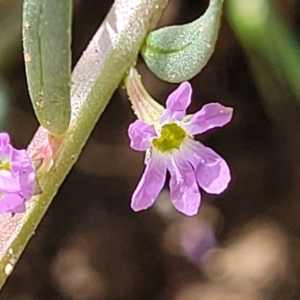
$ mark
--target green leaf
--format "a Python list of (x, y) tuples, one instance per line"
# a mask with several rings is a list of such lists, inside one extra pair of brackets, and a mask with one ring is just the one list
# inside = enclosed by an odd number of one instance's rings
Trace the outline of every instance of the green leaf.
[[(145, 0), (131, 1), (132, 5), (128, 5), (129, 0), (119, 0), (114, 2), (107, 16), (97, 31), (74, 69), (72, 76), (72, 124), (64, 136), (49, 139), (48, 133), (42, 126), (38, 129), (27, 150), (29, 157), (33, 160), (41, 158), (46, 160), (53, 159), (53, 166), (39, 171), (39, 183), (43, 191), (41, 195), (36, 196), (28, 202), (27, 211), (22, 214), (16, 214), (13, 218), (9, 214), (0, 216), (0, 289), (11, 273), (30, 238), (34, 235), (36, 229), (47, 210), (62, 183), (79, 156), (93, 129), (115, 91), (123, 79), (126, 72), (134, 63), (142, 43), (145, 38), (150, 26), (154, 26), (157, 22), (168, 1), (164, 0)], [(52, 155), (43, 150), (51, 148)], [(95, 44), (99, 51), (95, 54)]]
[[(247, 0), (229, 0), (227, 4), (228, 15), (231, 26), (235, 33), (242, 43), (250, 62), (255, 78), (260, 86), (265, 85), (266, 79), (258, 73), (260, 69), (257, 61), (263, 62), (268, 67), (262, 67), (262, 70), (267, 69), (285, 89), (290, 90), (300, 101), (300, 45), (299, 38), (296, 33), (280, 15), (271, 1)], [(273, 99), (274, 93), (270, 88), (268, 98)], [(282, 101), (286, 98), (282, 96)]]
[(23, 39), (24, 55), (28, 85), (32, 103), (37, 117), (41, 125), (50, 131), (53, 135), (59, 135), (65, 132), (69, 125), (71, 112), (70, 105), (70, 83), (71, 61), (71, 52), (70, 48), (71, 38), (71, 32), (72, 0), (25, 0), (23, 8)]
[(190, 79), (199, 73), (206, 64), (213, 53), (217, 38), (222, 11), (223, 0), (210, 0), (209, 6), (204, 15), (191, 23), (166, 27), (154, 31), (149, 34), (146, 40), (145, 46), (142, 50), (142, 55), (149, 69), (157, 76), (165, 81), (178, 83)]

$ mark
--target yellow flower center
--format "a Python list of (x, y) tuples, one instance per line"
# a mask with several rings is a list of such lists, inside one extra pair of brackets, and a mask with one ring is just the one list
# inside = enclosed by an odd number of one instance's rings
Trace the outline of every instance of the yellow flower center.
[(159, 151), (164, 152), (169, 151), (173, 149), (179, 149), (182, 142), (186, 136), (186, 134), (184, 130), (176, 124), (172, 123), (173, 124), (167, 124), (163, 126), (162, 127), (161, 131), (161, 135), (160, 137), (153, 140), (153, 146), (159, 150)]
[(0, 161), (0, 170), (5, 170), (10, 171), (10, 166), (9, 161)]

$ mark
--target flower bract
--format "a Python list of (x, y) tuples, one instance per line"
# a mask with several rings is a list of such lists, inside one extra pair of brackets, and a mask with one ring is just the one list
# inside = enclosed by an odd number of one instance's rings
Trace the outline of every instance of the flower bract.
[[(169, 185), (170, 189), (170, 199), (175, 208), (182, 213), (189, 216), (197, 214), (201, 200), (199, 186), (208, 193), (215, 194), (220, 194), (226, 189), (231, 179), (230, 170), (225, 160), (213, 150), (194, 140), (194, 136), (205, 132), (216, 127), (221, 127), (228, 123), (232, 117), (233, 109), (217, 103), (205, 104), (201, 110), (192, 115), (186, 115), (186, 111), (191, 102), (192, 90), (191, 85), (187, 82), (183, 82), (167, 99), (165, 109), (156, 110), (155, 117), (160, 112), (159, 118), (139, 118), (129, 126), (128, 132), (132, 149), (139, 151), (146, 151), (147, 157), (145, 170), (133, 194), (131, 205), (133, 210), (138, 211), (146, 209), (153, 205), (164, 185), (167, 171), (171, 174)], [(147, 101), (141, 95), (136, 106), (142, 107), (140, 101)], [(143, 116), (143, 112), (136, 115)]]
[(26, 150), (18, 150), (12, 147), (8, 133), (0, 133), (0, 213), (19, 213), (25, 211), (25, 201), (30, 199), (34, 195), (35, 187), (36, 171), (27, 154)]

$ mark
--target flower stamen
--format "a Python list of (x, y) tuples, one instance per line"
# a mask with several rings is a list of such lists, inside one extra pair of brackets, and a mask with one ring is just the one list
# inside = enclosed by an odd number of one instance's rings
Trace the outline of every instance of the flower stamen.
[(0, 161), (0, 170), (5, 170), (10, 171), (10, 165), (9, 161)]
[(182, 143), (186, 136), (185, 132), (181, 127), (174, 123), (170, 123), (172, 124), (167, 124), (161, 127), (161, 137), (157, 138), (152, 141), (154, 147), (158, 149), (159, 151), (164, 152), (170, 151), (174, 149), (180, 149), (180, 147)]

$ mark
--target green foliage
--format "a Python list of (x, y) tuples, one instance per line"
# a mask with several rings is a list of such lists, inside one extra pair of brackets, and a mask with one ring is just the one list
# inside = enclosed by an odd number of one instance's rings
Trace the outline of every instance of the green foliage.
[(23, 37), (24, 55), (28, 85), (32, 103), (37, 117), (41, 125), (46, 128), (54, 135), (59, 135), (65, 132), (69, 125), (71, 109), (70, 108), (70, 83), (71, 61), (71, 52), (70, 48), (71, 38), (71, 26), (72, 4), (72, 0), (25, 0), (23, 12)]
[(254, 0), (250, 1), (244, 0), (229, 0), (227, 4), (230, 22), (237, 36), (241, 41), (245, 49), (255, 77), (259, 87), (264, 90), (264, 96), (274, 102), (274, 90), (270, 89), (266, 94), (267, 77), (275, 77), (271, 80), (275, 80), (280, 83), (281, 88), (291, 92), (295, 96), (300, 100), (300, 44), (299, 39), (284, 20), (280, 16), (270, 1), (264, 1)]
[[(31, 199), (26, 212), (22, 214), (17, 214), (13, 217), (7, 216), (0, 218), (0, 232), (1, 236), (0, 253), (0, 289), (11, 272), (29, 240), (32, 236), (63, 181), (76, 161), (95, 125), (125, 74), (135, 62), (142, 43), (150, 27), (155, 25), (167, 3), (167, 0), (135, 0), (132, 6), (128, 6), (128, 0), (121, 0), (115, 2), (107, 16), (83, 53), (72, 73), (72, 125), (63, 136), (55, 137), (49, 137), (49, 133), (42, 127), (38, 129), (27, 150), (30, 158), (34, 160), (39, 158), (43, 159), (42, 165), (38, 171), (38, 180), (43, 193)], [(59, 11), (58, 6), (68, 0), (61, 0), (57, 1), (51, 0), (46, 1), (38, 0), (35, 5), (26, 0), (24, 7), (24, 25), (31, 29), (34, 25), (42, 29), (41, 22), (32, 17), (33, 23), (28, 24), (28, 14), (41, 15), (36, 12), (40, 9), (40, 1), (50, 6), (53, 1), (57, 5), (52, 7), (52, 17), (56, 18)], [(40, 58), (40, 53), (33, 47), (34, 43), (33, 39), (35, 35), (41, 42), (46, 43), (41, 34), (35, 33), (30, 36), (27, 32), (24, 36), (26, 45), (25, 52), (31, 55), (33, 61), (31, 46)], [(41, 71), (37, 68), (27, 70), (27, 74), (33, 78), (39, 78), (34, 74), (34, 69), (40, 77)], [(116, 35), (112, 35), (108, 28), (117, 28)], [(60, 69), (59, 67), (54, 77), (59, 81), (58, 75)], [(98, 52), (95, 56), (95, 45), (99, 45)], [(56, 120), (52, 122), (55, 126), (59, 125)], [(54, 64), (51, 55), (48, 60)], [(43, 87), (37, 82), (36, 87)], [(30, 94), (34, 90), (30, 87)], [(123, 17), (120, 24), (120, 15)], [(101, 53), (101, 60), (98, 58)], [(40, 91), (36, 88), (36, 92)]]
[(181, 82), (190, 79), (199, 73), (207, 63), (213, 52), (216, 43), (222, 10), (223, 0), (211, 0), (209, 6), (204, 15), (192, 23), (161, 28), (150, 33), (146, 40), (145, 46), (142, 50), (142, 54), (147, 65), (151, 71), (163, 80), (170, 82)]

